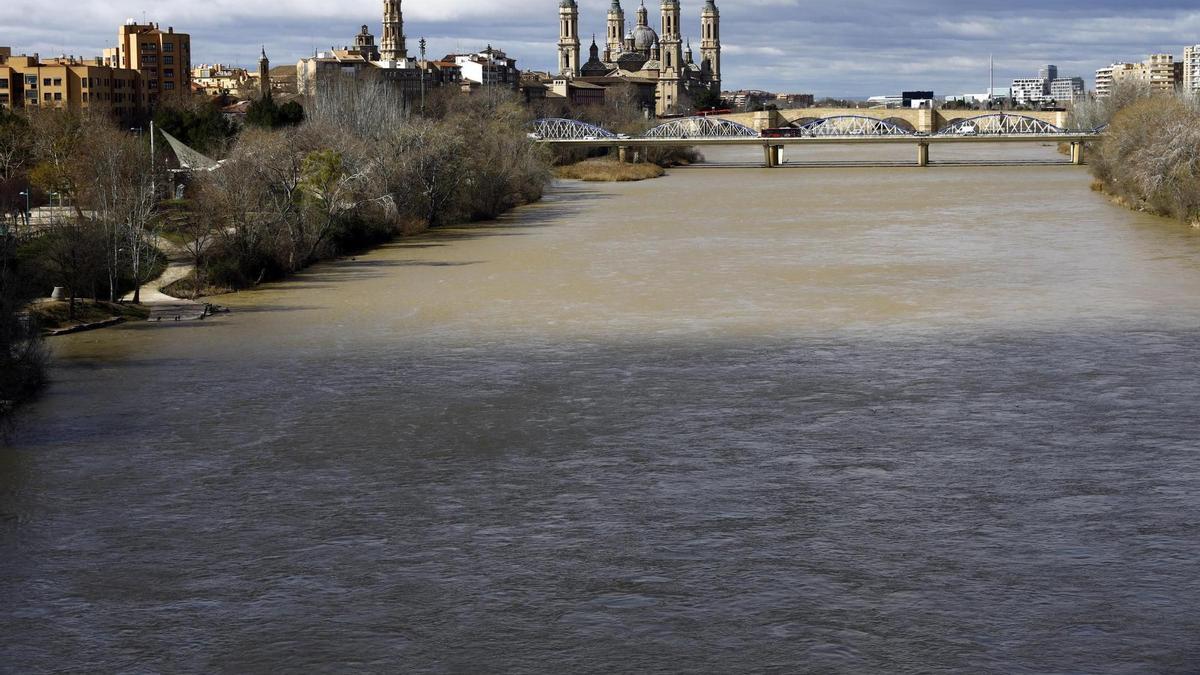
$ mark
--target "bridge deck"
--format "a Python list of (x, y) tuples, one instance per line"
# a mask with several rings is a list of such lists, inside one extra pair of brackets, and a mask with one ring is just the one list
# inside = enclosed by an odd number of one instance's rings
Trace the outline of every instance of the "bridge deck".
[(756, 137), (686, 138), (608, 138), (560, 140), (554, 139), (538, 139), (539, 143), (554, 145), (585, 147), (621, 147), (706, 146), (774, 146), (838, 144), (943, 144), (966, 143), (1040, 143), (1085, 142), (1098, 140), (1102, 135), (1092, 132), (1038, 134), (954, 135), (924, 135), (878, 136), (862, 135), (776, 138)]

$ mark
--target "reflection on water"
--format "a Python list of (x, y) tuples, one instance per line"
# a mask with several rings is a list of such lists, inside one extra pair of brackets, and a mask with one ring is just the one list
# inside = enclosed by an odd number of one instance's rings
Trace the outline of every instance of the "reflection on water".
[(679, 171), (662, 181), (612, 186), (563, 185), (547, 200), (493, 226), (455, 230), (314, 269), (294, 281), (220, 300), (235, 312), (195, 326), (132, 326), (60, 339), (54, 387), (27, 412), (0, 457), (1, 661), (17, 673), (71, 666), (107, 670), (425, 669), (460, 670), (838, 670), (1095, 672), (1186, 671), (1197, 668), (1200, 536), (1194, 407), (1200, 373), (1200, 246), (1191, 230), (1116, 208), (1088, 191), (1085, 172), (1062, 167)]

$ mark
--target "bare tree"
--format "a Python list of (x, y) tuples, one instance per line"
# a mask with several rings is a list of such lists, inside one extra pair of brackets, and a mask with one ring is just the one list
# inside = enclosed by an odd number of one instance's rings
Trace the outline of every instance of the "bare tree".
[(404, 125), (410, 117), (411, 105), (398, 83), (389, 83), (380, 76), (357, 77), (334, 75), (322, 77), (314, 95), (306, 108), (308, 120), (326, 127), (340, 127), (361, 138), (372, 139), (384, 136), (388, 130)]
[(48, 109), (35, 111), (29, 115), (31, 146), (37, 164), (30, 173), (31, 181), (45, 189), (56, 192), (72, 202), (79, 218), (83, 216), (78, 197), (83, 182), (80, 177), (81, 157), (85, 154), (87, 139), (82, 116), (66, 110)]

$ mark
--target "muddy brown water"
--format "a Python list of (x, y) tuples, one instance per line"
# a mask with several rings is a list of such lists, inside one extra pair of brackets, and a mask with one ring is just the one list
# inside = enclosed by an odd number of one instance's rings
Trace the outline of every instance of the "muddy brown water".
[[(657, 181), (619, 185), (559, 184), (545, 200), (491, 225), (456, 229), (315, 268), (289, 282), (217, 300), (234, 311), (201, 324), (126, 327), (57, 339), (52, 387), (20, 416), (0, 455), (0, 671), (84, 671), (793, 672), (1192, 672), (1200, 668), (1200, 423), (1200, 236), (1186, 227), (1114, 207), (1089, 190), (1086, 171), (1064, 166), (942, 168), (683, 169)], [(1052, 148), (993, 147), (991, 158), (1057, 159)], [(835, 159), (907, 157), (823, 149), (813, 155)], [(757, 156), (710, 150), (712, 160), (753, 161)]]

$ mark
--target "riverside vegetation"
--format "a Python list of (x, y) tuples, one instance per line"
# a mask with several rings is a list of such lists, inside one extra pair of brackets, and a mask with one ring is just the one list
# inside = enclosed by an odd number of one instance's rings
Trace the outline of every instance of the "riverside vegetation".
[[(510, 92), (484, 91), (471, 96), (431, 96), (425, 115), (415, 112), (387, 88), (368, 81), (333, 90), (312, 102), (302, 122), (293, 111), (270, 109), (256, 116), (267, 122), (238, 129), (225, 122), (214, 102), (192, 101), (156, 113), (161, 127), (223, 162), (218, 170), (195, 173), (186, 200), (159, 201), (165, 166), (151, 164), (148, 139), (105, 116), (46, 109), (25, 115), (0, 112), (0, 202), (3, 224), (0, 260), (0, 414), (34, 392), (43, 380), (46, 355), (39, 335), (37, 299), (58, 285), (67, 289), (66, 320), (77, 320), (137, 289), (162, 271), (159, 243), (167, 239), (193, 260), (195, 272), (175, 289), (189, 295), (244, 288), (292, 273), (318, 261), (431, 227), (496, 217), (512, 207), (539, 199), (551, 178), (549, 154), (526, 137), (531, 114)], [(26, 193), (33, 205), (68, 204), (31, 223), (23, 217)], [(93, 304), (84, 310), (81, 297), (90, 297)]]
[(1111, 195), (1119, 203), (1135, 209), (1173, 218), (1200, 228), (1200, 102), (1193, 96), (1156, 93), (1144, 84), (1118, 83), (1110, 97), (1079, 104), (1074, 112), (1076, 125), (1086, 129), (1108, 124), (1104, 138), (1089, 152), (1088, 163), (1095, 180), (1093, 188)]
[(429, 228), (466, 221), (491, 219), (518, 205), (540, 199), (550, 178), (548, 154), (525, 136), (530, 113), (509, 93), (490, 91), (476, 95), (431, 97), (428, 114), (409, 114), (388, 88), (361, 83), (330, 91), (313, 102), (304, 123), (278, 129), (246, 128), (228, 147), (219, 170), (196, 174), (188, 201), (172, 205), (178, 211), (169, 230), (195, 264), (195, 274), (177, 284), (175, 293), (193, 295), (244, 288), (293, 273), (315, 262)]

